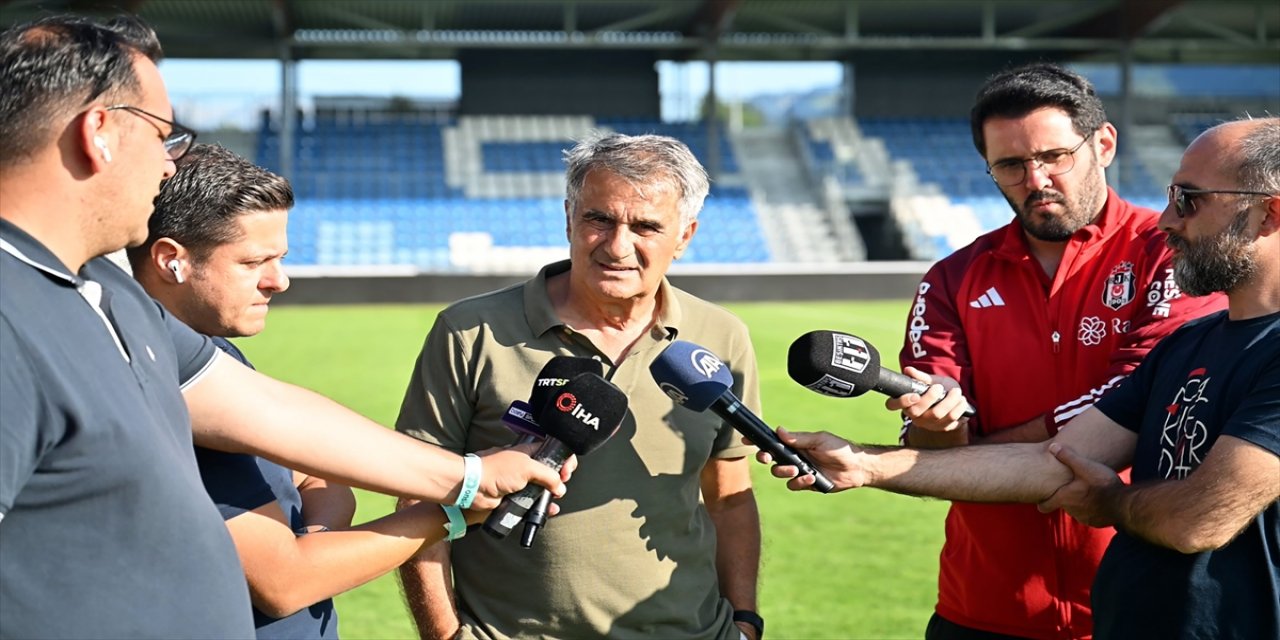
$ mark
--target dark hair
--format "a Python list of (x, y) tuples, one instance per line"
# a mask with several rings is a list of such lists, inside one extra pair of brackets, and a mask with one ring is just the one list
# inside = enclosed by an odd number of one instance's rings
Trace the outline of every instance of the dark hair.
[(137, 17), (121, 16), (101, 24), (76, 16), (65, 15), (45, 18), (6, 29), (0, 36), (0, 141), (0, 167), (9, 167), (33, 155), (65, 125), (65, 120), (102, 95), (112, 102), (125, 102), (140, 92), (140, 84), (134, 70), (134, 55), (142, 55), (158, 63), (164, 55), (153, 30)]
[(1092, 84), (1085, 77), (1057, 65), (1046, 63), (1034, 63), (1005, 70), (989, 78), (979, 91), (970, 115), (972, 135), (976, 149), (985, 159), (986, 143), (983, 133), (983, 125), (990, 118), (1021, 118), (1036, 110), (1048, 107), (1061, 109), (1070, 117), (1074, 130), (1086, 138), (1108, 121), (1105, 109)]
[(709, 191), (709, 180), (705, 170), (687, 146), (675, 138), (651, 134), (634, 136), (593, 130), (573, 147), (563, 153), (566, 169), (566, 197), (572, 208), (576, 208), (577, 202), (588, 174), (595, 169), (608, 170), (638, 187), (661, 186), (664, 182), (677, 190), (681, 229), (696, 219)]
[(147, 259), (152, 245), (160, 238), (170, 238), (186, 246), (198, 260), (215, 247), (239, 239), (240, 229), (233, 223), (239, 215), (267, 210), (288, 209), (294, 205), (293, 190), (287, 180), (246, 160), (220, 145), (196, 144), (177, 164), (176, 174), (163, 182), (155, 203), (155, 209), (148, 223), (149, 233), (146, 243), (128, 250), (129, 258), (135, 269)]

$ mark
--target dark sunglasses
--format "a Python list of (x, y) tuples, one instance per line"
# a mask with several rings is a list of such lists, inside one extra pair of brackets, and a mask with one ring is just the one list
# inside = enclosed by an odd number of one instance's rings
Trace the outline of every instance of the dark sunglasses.
[(1176, 184), (1167, 186), (1168, 201), (1174, 208), (1175, 214), (1180, 218), (1185, 218), (1193, 215), (1196, 211), (1196, 196), (1208, 194), (1221, 194), (1244, 195), (1267, 197), (1273, 197), (1278, 194), (1273, 194), (1255, 191), (1197, 189), (1184, 187)]

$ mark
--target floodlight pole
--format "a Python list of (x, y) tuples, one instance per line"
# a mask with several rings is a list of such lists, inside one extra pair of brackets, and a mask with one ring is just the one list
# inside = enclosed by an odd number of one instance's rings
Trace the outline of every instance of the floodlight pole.
[(288, 44), (284, 43), (280, 48), (281, 80), (281, 95), (280, 142), (278, 150), (278, 159), (280, 174), (287, 179), (294, 180), (293, 168), (294, 160), (295, 140), (297, 128), (297, 105), (296, 62), (293, 58), (292, 51)]
[(1131, 162), (1135, 153), (1135, 146), (1125, 141), (1134, 134), (1133, 99), (1133, 48), (1131, 39), (1126, 39), (1121, 49), (1120, 72), (1120, 111), (1119, 128), (1120, 134), (1117, 141), (1117, 169), (1115, 186), (1118, 187), (1122, 184), (1129, 185), (1135, 173)]
[(706, 129), (707, 159), (707, 171), (713, 183), (720, 177), (721, 169), (719, 130), (718, 125), (719, 121), (717, 105), (718, 99), (716, 87), (717, 51), (713, 45), (708, 61), (708, 90), (703, 113), (703, 121)]

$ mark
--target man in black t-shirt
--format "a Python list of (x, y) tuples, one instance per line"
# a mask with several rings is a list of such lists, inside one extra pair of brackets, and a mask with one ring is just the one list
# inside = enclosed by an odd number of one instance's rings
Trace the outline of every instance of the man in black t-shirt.
[[(1189, 146), (1169, 189), (1169, 203), (1159, 222), (1175, 252), (1173, 277), (1185, 295), (1226, 292), (1229, 310), (1187, 324), (1160, 343), (1128, 379), (1091, 409), (1070, 422), (1049, 443), (1000, 445), (931, 451), (855, 445), (828, 433), (780, 433), (784, 440), (806, 451), (839, 489), (869, 486), (910, 494), (980, 502), (1030, 502), (1047, 512), (1060, 508), (1086, 524), (1118, 529), (1095, 578), (1092, 596), (1097, 638), (1280, 638), (1280, 398), (1280, 117), (1232, 122), (1210, 129)], [(936, 385), (924, 394), (903, 396), (902, 403), (937, 402), (945, 414), (965, 400), (957, 394), (945, 398)], [(788, 486), (802, 490), (812, 484), (812, 476), (796, 477), (795, 467), (777, 466), (774, 475), (792, 478)], [(1132, 485), (1122, 483), (1115, 471), (1132, 465)]]

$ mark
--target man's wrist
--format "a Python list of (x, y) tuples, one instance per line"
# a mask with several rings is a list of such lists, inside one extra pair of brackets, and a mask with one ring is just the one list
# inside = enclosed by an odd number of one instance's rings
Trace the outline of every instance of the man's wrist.
[(1132, 502), (1130, 499), (1132, 495), (1131, 486), (1117, 480), (1115, 483), (1100, 490), (1099, 504), (1104, 517), (1108, 520), (1108, 524), (1118, 529), (1128, 529), (1130, 520), (1127, 516)]
[[(854, 454), (854, 467), (859, 475), (850, 482), (842, 483), (844, 488), (879, 487), (884, 478), (884, 467), (886, 455), (892, 453), (887, 450), (870, 447), (864, 447), (854, 444), (858, 449)], [(915, 453), (915, 449), (901, 449), (900, 453)]]
[(463, 478), (458, 497), (453, 506), (463, 509), (470, 508), (479, 488), (482, 474), (482, 464), (480, 458), (472, 452), (463, 455), (464, 471)]
[(754, 637), (758, 640), (763, 639), (764, 627), (764, 620), (757, 612), (750, 610), (735, 610), (733, 614), (732, 618), (735, 623), (750, 625), (755, 631)]
[(453, 505), (440, 505), (446, 516), (447, 522), (443, 525), (446, 532), (445, 541), (452, 541), (465, 536), (467, 529), (467, 523), (465, 517), (460, 509)]

